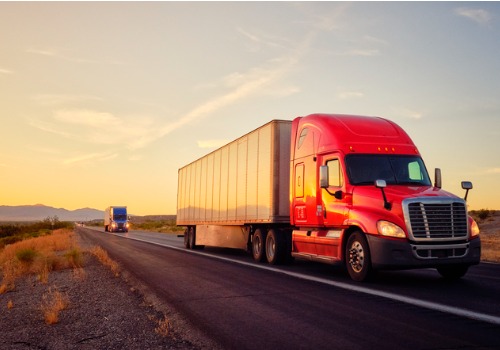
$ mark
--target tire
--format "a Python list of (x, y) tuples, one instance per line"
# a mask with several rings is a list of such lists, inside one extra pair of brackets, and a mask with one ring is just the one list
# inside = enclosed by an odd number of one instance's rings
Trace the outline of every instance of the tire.
[(364, 234), (359, 231), (357, 231), (349, 236), (346, 247), (345, 256), (347, 270), (352, 280), (360, 282), (368, 280), (372, 276), (373, 272), (371, 262), (371, 257), (368, 243)]
[(468, 265), (447, 265), (449, 266), (445, 266), (437, 267), (437, 270), (442, 277), (447, 280), (452, 281), (457, 280), (464, 276), (467, 272), (469, 267)]
[(184, 232), (184, 247), (187, 249), (189, 249), (189, 228), (186, 228)]
[(190, 227), (188, 233), (188, 249), (194, 249), (196, 237), (195, 236), (195, 229), (194, 227)]
[(280, 232), (274, 229), (268, 231), (265, 243), (265, 249), (266, 259), (268, 263), (273, 265), (280, 264), (283, 260), (284, 255), (286, 247), (283, 236)]
[(265, 249), (267, 233), (265, 230), (259, 228), (257, 229), (256, 229), (253, 235), (252, 242), (252, 255), (255, 261), (259, 262), (263, 262), (266, 257)]

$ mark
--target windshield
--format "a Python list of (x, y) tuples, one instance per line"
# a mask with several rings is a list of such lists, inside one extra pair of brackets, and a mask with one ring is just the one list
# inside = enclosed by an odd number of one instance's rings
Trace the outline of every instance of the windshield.
[(127, 219), (127, 215), (121, 214), (114, 214), (114, 220), (119, 221), (126, 221)]
[(388, 184), (430, 186), (431, 184), (428, 174), (421, 158), (417, 156), (376, 155), (350, 155), (346, 157), (347, 174), (352, 185), (363, 185), (368, 184), (373, 185), (374, 181), (380, 179), (385, 180)]

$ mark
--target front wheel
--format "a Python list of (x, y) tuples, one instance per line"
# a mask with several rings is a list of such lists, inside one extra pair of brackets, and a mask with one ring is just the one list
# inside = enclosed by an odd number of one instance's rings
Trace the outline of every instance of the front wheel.
[(467, 272), (469, 267), (468, 265), (451, 265), (449, 266), (445, 266), (437, 267), (437, 270), (442, 277), (447, 280), (454, 281), (452, 280), (457, 280), (464, 276)]
[(364, 234), (359, 231), (357, 231), (350, 235), (347, 242), (345, 254), (347, 271), (352, 279), (359, 282), (368, 280), (371, 276), (373, 272), (371, 262), (371, 257), (367, 240)]

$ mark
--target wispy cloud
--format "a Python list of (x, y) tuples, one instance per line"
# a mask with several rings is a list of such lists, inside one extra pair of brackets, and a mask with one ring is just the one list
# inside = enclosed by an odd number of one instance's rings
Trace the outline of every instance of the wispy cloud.
[(112, 114), (111, 113), (94, 111), (90, 110), (59, 110), (54, 115), (54, 119), (65, 123), (81, 125), (86, 126), (93, 128), (108, 128), (108, 130), (114, 128), (122, 123), (120, 119)]
[(394, 114), (402, 117), (408, 119), (413, 119), (418, 120), (422, 118), (423, 118), (424, 114), (423, 112), (414, 110), (414, 109), (409, 108), (405, 107), (395, 107), (397, 108), (393, 108)]
[(221, 139), (215, 140), (199, 140), (197, 143), (199, 148), (206, 149), (214, 149), (219, 148), (230, 142), (229, 140), (225, 140)]
[(0, 74), (12, 74), (15, 73), (11, 70), (6, 69), (4, 68), (0, 68)]
[(500, 174), (500, 167), (494, 167), (496, 168), (491, 168), (486, 170), (486, 173), (489, 174)]
[(76, 103), (82, 103), (90, 101), (102, 101), (103, 99), (99, 97), (95, 96), (85, 95), (48, 94), (47, 94), (40, 94), (32, 97), (33, 100), (42, 105), (51, 105), (58, 106)]
[(105, 112), (82, 109), (62, 109), (54, 112), (50, 118), (40, 119), (33, 118), (28, 121), (29, 125), (40, 130), (47, 132), (66, 138), (92, 144), (109, 145), (117, 145), (131, 149), (136, 149), (144, 146), (142, 139), (147, 138), (149, 134), (155, 134), (159, 125), (154, 123), (153, 119), (146, 116), (135, 116), (119, 117), (109, 112)]
[(60, 126), (54, 124), (49, 121), (46, 121), (38, 119), (31, 118), (27, 120), (30, 126), (40, 130), (46, 132), (67, 138), (72, 138), (73, 136), (72, 134), (65, 131), (60, 128)]
[(247, 39), (247, 47), (249, 51), (253, 52), (260, 51), (263, 47), (270, 48), (286, 48), (291, 46), (293, 42), (286, 38), (280, 38), (275, 36), (271, 36), (263, 33), (249, 33), (251, 32), (239, 27), (235, 29), (239, 33), (245, 38)]
[(353, 49), (345, 51), (339, 55), (344, 56), (358, 56), (367, 57), (380, 56), (381, 54), (380, 50), (378, 49)]
[(105, 64), (120, 65), (124, 64), (124, 62), (109, 60), (97, 60), (79, 57), (74, 55), (69, 55), (63, 52), (65, 50), (50, 48), (27, 48), (26, 51), (27, 53), (49, 57), (75, 63), (82, 64)]
[[(295, 48), (290, 54), (271, 60), (260, 66), (252, 68), (245, 72), (235, 72), (226, 76), (222, 79), (223, 83), (229, 91), (203, 103), (195, 107), (177, 120), (161, 127), (156, 135), (149, 135), (154, 139), (161, 138), (182, 127), (197, 120), (204, 118), (222, 108), (254, 95), (263, 93), (270, 94), (282, 92), (292, 93), (298, 90), (296, 89), (284, 88), (277, 83), (296, 66), (304, 53), (307, 52), (314, 33), (309, 34)], [(144, 138), (142, 141), (144, 144), (151, 142), (150, 139)], [(139, 145), (141, 140), (138, 140)]]
[(343, 100), (347, 99), (356, 98), (361, 98), (365, 96), (364, 93), (357, 91), (341, 91), (343, 92), (339, 92), (337, 95), (338, 98)]
[(491, 13), (483, 9), (476, 8), (460, 7), (454, 10), (455, 14), (464, 17), (473, 21), (481, 25), (485, 25), (489, 24), (493, 17)]
[(67, 159), (63, 161), (63, 164), (68, 165), (78, 163), (85, 163), (98, 161), (99, 162), (106, 161), (117, 157), (119, 155), (116, 153), (104, 152), (102, 153), (93, 153), (80, 155)]

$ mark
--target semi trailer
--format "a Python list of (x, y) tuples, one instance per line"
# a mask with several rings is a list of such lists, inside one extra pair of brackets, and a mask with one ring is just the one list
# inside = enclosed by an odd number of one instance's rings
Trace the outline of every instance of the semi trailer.
[(394, 122), (379, 117), (321, 114), (314, 114), (292, 120), (274, 120), (185, 166), (178, 170), (177, 225), (185, 227), (184, 244), (187, 250), (211, 246), (243, 249), (249, 251), (255, 260), (276, 264), (300, 258), (328, 263), (344, 265), (353, 280), (362, 281), (369, 279), (376, 270), (393, 269), (435, 268), (445, 279), (456, 279), (465, 275), (469, 267), (480, 262), (481, 246), (478, 225), (468, 214), (466, 200), (473, 183), (464, 180), (461, 187), (466, 190), (464, 199), (443, 190), (440, 169), (435, 169), (435, 181), (432, 183), (418, 149), (405, 131)]
[(127, 212), (127, 206), (110, 206), (105, 209), (104, 224), (105, 232), (128, 232), (129, 228), (129, 220)]

